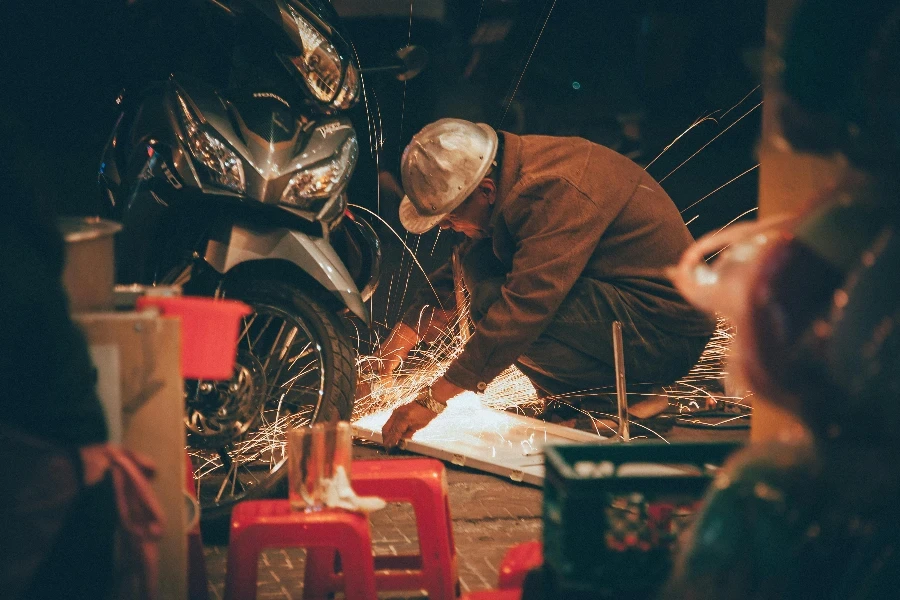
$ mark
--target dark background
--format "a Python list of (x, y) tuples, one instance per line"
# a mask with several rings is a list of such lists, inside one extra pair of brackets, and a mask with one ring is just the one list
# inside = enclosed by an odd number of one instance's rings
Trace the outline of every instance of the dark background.
[[(761, 112), (758, 108), (740, 122), (735, 121), (762, 100), (755, 66), (763, 43), (765, 1), (555, 0), (332, 0), (344, 20), (362, 66), (383, 65), (394, 51), (410, 42), (427, 48), (431, 64), (418, 78), (405, 83), (374, 74), (366, 77), (366, 100), (351, 112), (364, 150), (351, 186), (351, 202), (373, 210), (396, 227), (399, 198), (377, 182), (397, 177), (400, 153), (412, 134), (429, 121), (445, 116), (464, 117), (517, 133), (583, 136), (616, 149), (645, 166), (699, 117), (716, 117), (696, 127), (647, 169), (683, 209), (756, 164), (755, 151)], [(96, 214), (100, 206), (96, 177), (100, 153), (118, 114), (115, 98), (187, 65), (205, 65), (210, 74), (228, 64), (230, 40), (199, 7), (202, 0), (72, 0), (66, 3), (4, 3), (0, 27), (0, 110), (40, 156), (28, 176), (56, 185), (55, 204), (61, 214)], [(755, 170), (684, 213), (695, 236), (719, 227), (756, 205)], [(408, 298), (406, 280), (411, 271), (413, 286), (421, 280), (389, 228), (379, 225), (391, 274), (383, 281), (374, 311), (381, 322), (392, 323)], [(427, 268), (442, 260), (452, 240), (449, 235), (404, 236)], [(709, 146), (668, 178), (668, 174), (708, 142)], [(367, 133), (375, 130), (382, 142), (376, 152)]]
[[(377, 154), (378, 168), (398, 176), (400, 153), (412, 134), (429, 121), (446, 116), (467, 118), (520, 134), (577, 135), (611, 147), (646, 166), (697, 119), (714, 117), (689, 132), (648, 168), (682, 210), (756, 164), (755, 147), (760, 131), (761, 107), (737, 121), (762, 100), (757, 65), (763, 43), (765, 2), (676, 1), (542, 0), (449, 0), (445, 3), (414, 1), (411, 20), (409, 3), (380, 3), (384, 12), (394, 8), (393, 15), (364, 15), (373, 3), (362, 0), (333, 0), (346, 23), (363, 66), (384, 63), (391, 52), (411, 41), (428, 49), (432, 63), (417, 79), (404, 83), (385, 77), (367, 77), (369, 115), (379, 122), (383, 145)], [(454, 240), (448, 232), (405, 236), (396, 216), (399, 199), (385, 185), (373, 200), (376, 156), (371, 151), (361, 156), (350, 201), (378, 211), (414, 251), (426, 270), (442, 261)], [(372, 310), (382, 323), (391, 325), (409, 302), (408, 288), (423, 285), (424, 277), (386, 225), (379, 228), (389, 265)], [(694, 237), (722, 226), (757, 205), (757, 171), (753, 171), (684, 212)], [(444, 6), (446, 17), (442, 22), (424, 17), (435, 6)], [(360, 133), (368, 127), (365, 106), (355, 118)], [(703, 151), (671, 173), (706, 143)]]
[[(408, 2), (392, 17), (355, 17), (368, 0), (335, 0), (335, 7), (342, 11), (363, 65), (376, 64), (409, 40), (428, 49), (432, 58), (429, 68), (417, 79), (405, 83), (369, 76), (367, 83), (379, 106), (385, 145), (379, 158), (382, 168), (396, 170), (401, 148), (421, 125), (447, 115), (481, 121), (511, 132), (582, 136), (619, 150), (645, 165), (699, 117), (721, 115), (758, 85), (753, 64), (763, 43), (764, 5), (763, 1), (725, 2), (706, 0), (679, 2), (584, 0), (537, 1), (451, 0), (444, 2), (413, 2), (413, 17), (410, 23)], [(758, 110), (730, 130), (663, 185), (679, 206), (686, 206), (755, 164), (754, 145), (760, 129)], [(759, 90), (718, 123), (706, 122), (688, 135), (649, 169), (658, 180), (762, 99)], [(755, 177), (751, 176), (710, 198), (692, 229), (697, 234), (712, 229), (755, 203)], [(445, 6), (447, 16), (442, 22), (416, 17), (428, 4)], [(476, 43), (493, 37), (494, 43)]]

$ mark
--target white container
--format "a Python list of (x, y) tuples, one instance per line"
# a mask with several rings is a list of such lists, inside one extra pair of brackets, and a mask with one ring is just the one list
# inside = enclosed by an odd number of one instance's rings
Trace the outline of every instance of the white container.
[(115, 305), (113, 292), (115, 276), (114, 253), (114, 235), (121, 230), (121, 224), (93, 217), (63, 217), (58, 223), (64, 239), (66, 248), (66, 258), (63, 276), (63, 284), (69, 298), (71, 312), (75, 313), (105, 311), (112, 311)]

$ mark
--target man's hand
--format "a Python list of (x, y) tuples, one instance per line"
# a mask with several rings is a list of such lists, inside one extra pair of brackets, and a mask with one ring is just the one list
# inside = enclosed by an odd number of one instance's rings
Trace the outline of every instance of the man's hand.
[(100, 482), (105, 476), (110, 467), (110, 460), (107, 451), (107, 444), (95, 444), (87, 446), (83, 446), (78, 449), (81, 457), (83, 474), (83, 482), (85, 486), (90, 487)]
[(382, 385), (387, 385), (397, 369), (412, 349), (418, 342), (418, 337), (415, 331), (402, 323), (398, 323), (394, 328), (376, 355), (367, 359), (363, 364), (362, 370), (358, 378), (355, 398), (358, 400), (370, 396), (380, 380)]
[[(417, 431), (430, 423), (437, 415), (432, 411), (414, 401), (399, 407), (395, 410), (382, 429), (383, 445), (389, 449), (398, 444), (401, 439), (408, 439)], [(432, 398), (437, 402), (444, 404), (450, 399), (465, 390), (448, 381), (443, 377), (439, 377), (431, 386)]]
[(383, 444), (387, 450), (397, 445), (401, 439), (409, 439), (415, 432), (429, 424), (437, 415), (427, 408), (414, 401), (396, 408), (382, 429)]
[(418, 343), (419, 338), (416, 332), (408, 326), (402, 323), (398, 323), (391, 332), (387, 340), (382, 346), (378, 355), (380, 359), (377, 368), (379, 374), (382, 378), (391, 376), (401, 363), (402, 361), (406, 359), (412, 349)]

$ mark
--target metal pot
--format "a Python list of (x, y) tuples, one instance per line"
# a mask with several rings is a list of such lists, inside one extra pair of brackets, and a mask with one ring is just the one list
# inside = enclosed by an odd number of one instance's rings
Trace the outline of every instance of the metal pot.
[(73, 313), (99, 311), (113, 311), (115, 305), (113, 292), (115, 275), (114, 256), (114, 235), (121, 230), (121, 224), (93, 217), (64, 217), (59, 220), (59, 226), (64, 238), (66, 247), (66, 262), (63, 274), (63, 283), (70, 302), (70, 309)]

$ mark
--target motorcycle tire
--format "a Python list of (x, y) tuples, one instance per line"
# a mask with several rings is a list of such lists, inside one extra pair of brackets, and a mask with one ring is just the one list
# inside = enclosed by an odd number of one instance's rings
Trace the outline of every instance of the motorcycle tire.
[(192, 460), (202, 520), (213, 521), (228, 517), (233, 506), (242, 500), (265, 497), (273, 494), (285, 477), (287, 457), (285, 434), (288, 428), (308, 426), (315, 422), (349, 420), (353, 409), (356, 380), (356, 353), (337, 314), (311, 295), (283, 282), (267, 279), (244, 279), (226, 284), (223, 296), (248, 303), (254, 311), (242, 322), (235, 375), (229, 382), (186, 382), (186, 417), (189, 450)]

